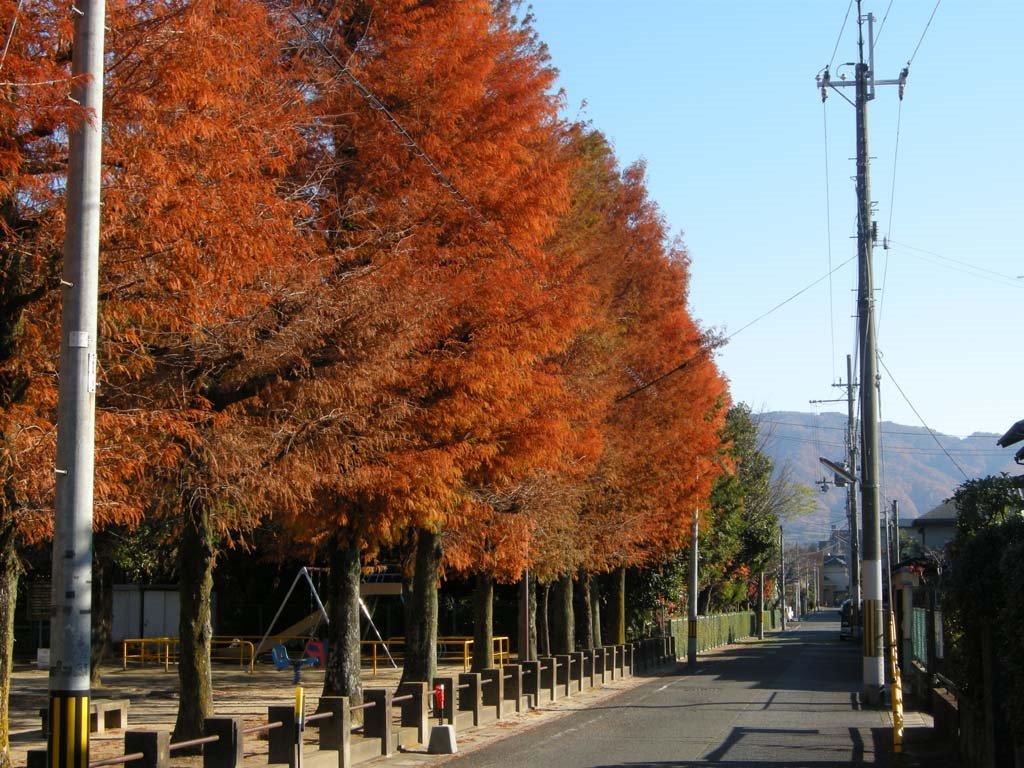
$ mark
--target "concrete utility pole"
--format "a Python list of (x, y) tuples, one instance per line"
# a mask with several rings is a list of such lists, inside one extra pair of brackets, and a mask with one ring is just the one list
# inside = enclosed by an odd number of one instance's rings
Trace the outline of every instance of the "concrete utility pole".
[(759, 574), (758, 622), (757, 620), (758, 634), (758, 639), (764, 640), (764, 613), (765, 605), (764, 600), (765, 578), (763, 569)]
[[(851, 631), (854, 639), (860, 639), (861, 635), (859, 616), (861, 603), (860, 554), (860, 527), (857, 516), (857, 482), (847, 483), (847, 496), (849, 533), (850, 537), (849, 548), (850, 555), (849, 564), (849, 594), (852, 608), (851, 621)], [(851, 355), (847, 355), (847, 393), (848, 413), (847, 440), (848, 460), (851, 473), (857, 475), (857, 460), (856, 419), (854, 401), (854, 381)]]
[(698, 574), (699, 562), (698, 546), (699, 534), (699, 511), (694, 511), (690, 568), (690, 580), (688, 620), (687, 659), (689, 670), (696, 669), (697, 657), (698, 598), (699, 582)]
[(894, 565), (898, 564), (901, 560), (899, 528), (899, 505), (897, 499), (892, 499), (892, 519), (893, 523), (892, 540), (892, 549)]
[(105, 0), (79, 0), (71, 9), (74, 27), (72, 100), (87, 113), (70, 130), (66, 211), (67, 219), (62, 280), (63, 296), (60, 352), (56, 467), (56, 495), (52, 565), (51, 628), (51, 656), (49, 678), (49, 708), (48, 767), (53, 768), (86, 768), (89, 761), (89, 715), (91, 622), (92, 514), (93, 503), (97, 317)]
[(786, 574), (784, 544), (784, 533), (781, 525), (779, 531), (780, 553), (780, 575), (779, 584), (781, 599), (781, 625), (782, 631), (786, 631), (787, 625), (786, 586)]
[[(879, 449), (877, 389), (877, 373), (872, 260), (876, 230), (872, 223), (869, 174), (870, 158), (868, 147), (868, 102), (875, 97), (875, 86), (879, 84), (899, 84), (901, 100), (908, 72), (905, 67), (898, 80), (875, 81), (873, 64), (873, 15), (863, 16), (858, 0), (858, 61), (855, 67), (855, 82), (832, 81), (827, 67), (817, 80), (824, 101), (828, 88), (855, 86), (857, 163), (858, 239), (858, 331), (861, 368), (860, 372), (862, 440), (862, 470), (861, 474), (863, 535), (862, 570), (864, 594), (863, 685), (865, 703), (876, 706), (882, 702), (884, 686), (884, 630), (880, 528)], [(868, 57), (870, 64), (865, 62), (864, 20), (868, 23)]]

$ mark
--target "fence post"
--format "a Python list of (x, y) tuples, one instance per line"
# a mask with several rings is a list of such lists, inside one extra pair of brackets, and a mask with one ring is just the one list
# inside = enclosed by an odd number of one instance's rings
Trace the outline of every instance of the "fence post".
[(425, 682), (407, 682), (400, 685), (397, 690), (398, 696), (413, 695), (412, 699), (400, 703), (400, 722), (403, 727), (414, 727), (417, 731), (417, 739), (419, 743), (426, 744), (428, 739), (430, 698), (432, 694)]
[(532, 700), (528, 705), (532, 707), (540, 706), (541, 677), (541, 663), (537, 660), (530, 660), (521, 663), (522, 671), (522, 693), (527, 696), (532, 696)]
[[(458, 711), (472, 711), (472, 722), (474, 726), (480, 725), (482, 700), (481, 677), (479, 673), (460, 673), (458, 677)], [(469, 685), (463, 690), (462, 685)]]
[(583, 652), (575, 652), (571, 654), (570, 680), (575, 682), (575, 688), (576, 692), (582, 692), (583, 688), (584, 673), (585, 657)]
[(523, 690), (523, 669), (522, 664), (517, 663), (515, 664), (506, 664), (503, 668), (503, 693), (505, 701), (513, 703), (514, 709), (517, 713), (521, 711)]
[(142, 753), (143, 757), (131, 762), (134, 768), (168, 768), (170, 761), (170, 733), (166, 731), (127, 731), (124, 738), (125, 754)]
[(571, 692), (570, 676), (571, 672), (571, 657), (566, 654), (555, 655), (555, 678), (558, 691), (560, 696), (571, 697)]
[(244, 727), (244, 720), (240, 717), (222, 717), (220, 718), (205, 718), (204, 723), (204, 735), (208, 737), (213, 736), (219, 737), (217, 741), (203, 745), (203, 768), (241, 768), (244, 754), (244, 736), (242, 732)]
[(539, 659), (540, 665), (540, 687), (546, 694), (548, 701), (553, 702), (557, 699), (557, 694), (555, 668), (555, 660), (552, 656)]
[(618, 678), (617, 669), (617, 646), (612, 645), (605, 647), (605, 665), (606, 671), (610, 673), (610, 677), (613, 681)]
[(496, 718), (500, 720), (503, 716), (504, 690), (504, 680), (502, 667), (484, 669), (481, 673), (482, 701), (483, 706), (494, 708)]
[(390, 689), (382, 688), (369, 688), (364, 690), (364, 701), (376, 705), (363, 710), (364, 718), (363, 733), (366, 738), (379, 738), (381, 742), (380, 756), (390, 756), (392, 752), (392, 719), (391, 715), (392, 695)]
[(324, 750), (333, 750), (338, 752), (338, 768), (348, 768), (352, 765), (351, 754), (351, 720), (350, 699), (346, 696), (321, 697), (318, 708), (332, 713), (332, 717), (321, 722), (319, 730), (319, 749)]
[(294, 735), (297, 725), (294, 706), (288, 705), (270, 705), (268, 709), (268, 722), (282, 722), (282, 727), (270, 730), (268, 734), (268, 763), (281, 763), (286, 764), (291, 768), (295, 768), (295, 762)]

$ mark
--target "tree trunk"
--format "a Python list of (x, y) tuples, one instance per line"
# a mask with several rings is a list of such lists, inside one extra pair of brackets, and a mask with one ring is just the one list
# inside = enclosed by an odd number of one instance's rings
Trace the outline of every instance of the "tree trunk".
[(476, 581), (474, 593), (474, 638), (471, 671), (476, 672), (492, 668), (494, 664), (493, 644), (493, 612), (494, 582), (490, 573), (478, 572), (476, 576)]
[(613, 575), (612, 583), (613, 587), (612, 610), (612, 634), (611, 639), (614, 644), (625, 644), (626, 626), (626, 614), (625, 603), (626, 587), (625, 580), (626, 572), (625, 567), (620, 567)]
[(94, 536), (94, 555), (92, 565), (92, 601), (91, 624), (90, 686), (93, 689), (102, 687), (101, 668), (109, 650), (112, 626), (113, 564), (110, 549), (109, 536), (104, 534)]
[(212, 636), (211, 595), (216, 554), (209, 510), (203, 500), (197, 495), (184, 504), (182, 529), (179, 542), (180, 611), (179, 626), (179, 677), (180, 697), (177, 718), (173, 733), (173, 740), (177, 741), (197, 738), (203, 735), (204, 719), (214, 716), (210, 652)]
[(538, 639), (539, 651), (540, 655), (546, 657), (551, 655), (551, 647), (549, 625), (549, 600), (550, 584), (537, 585), (541, 592), (539, 599), (537, 623)]
[(401, 682), (426, 682), (430, 684), (436, 674), (437, 658), (438, 581), (442, 550), (440, 533), (419, 529), (416, 535), (412, 588), (405, 601), (406, 646)]
[(328, 583), (329, 595), (327, 605), (329, 620), (326, 666), (322, 696), (348, 696), (353, 706), (362, 704), (360, 610), (361, 557), (359, 542), (348, 543), (340, 534), (332, 540)]
[(528, 660), (536, 660), (538, 657), (538, 631), (537, 620), (538, 606), (537, 591), (539, 584), (535, 578), (531, 578), (528, 609), (531, 618), (529, 630), (529, 651)]
[(593, 648), (599, 648), (603, 646), (602, 637), (602, 625), (601, 602), (600, 579), (595, 579), (591, 577), (589, 580), (590, 584), (590, 590), (591, 620), (593, 643)]
[(551, 641), (553, 653), (557, 655), (575, 652), (573, 601), (573, 584), (572, 575), (568, 573), (559, 577), (554, 586), (554, 603), (551, 618), (551, 628), (552, 632)]
[(10, 768), (9, 703), (11, 676), (13, 657), (14, 623), (18, 583), (21, 570), (21, 565), (16, 546), (16, 526), (12, 520), (8, 520), (0, 529), (0, 768)]
[(579, 574), (579, 589), (574, 591), (575, 601), (576, 637), (583, 649), (594, 649), (592, 596), (591, 591), (591, 577), (589, 572), (581, 570)]

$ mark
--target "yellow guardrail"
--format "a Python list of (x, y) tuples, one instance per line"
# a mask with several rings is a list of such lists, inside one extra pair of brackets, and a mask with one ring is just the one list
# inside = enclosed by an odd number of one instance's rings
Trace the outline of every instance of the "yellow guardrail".
[[(159, 638), (131, 638), (122, 640), (122, 668), (127, 671), (129, 661), (137, 661), (141, 667), (150, 663), (162, 664), (165, 671), (169, 670), (171, 663), (178, 663), (180, 642), (178, 637), (161, 637)], [(251, 641), (233, 637), (214, 637), (211, 641), (211, 650), (220, 652), (218, 658), (233, 658), (237, 648), (239, 667), (247, 668), (250, 673), (254, 672), (255, 646)]]

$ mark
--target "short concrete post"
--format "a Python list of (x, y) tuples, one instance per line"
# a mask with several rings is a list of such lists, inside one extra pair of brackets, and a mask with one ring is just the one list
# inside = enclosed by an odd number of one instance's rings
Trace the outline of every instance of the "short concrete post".
[(669, 637), (669, 643), (670, 659), (672, 662), (676, 662), (678, 658), (677, 654), (676, 645), (676, 639), (674, 635)]
[(525, 661), (521, 663), (522, 671), (522, 691), (524, 695), (532, 697), (531, 705), (535, 707), (540, 705), (541, 679), (541, 663), (537, 660)]
[(605, 647), (605, 667), (610, 679), (614, 681), (618, 677), (617, 670), (617, 647), (613, 645)]
[(381, 756), (391, 756), (392, 752), (392, 719), (391, 715), (392, 695), (390, 689), (382, 688), (366, 688), (364, 692), (364, 703), (375, 705), (363, 710), (364, 717), (363, 724), (363, 733), (365, 738), (379, 738), (381, 742)]
[(203, 768), (241, 768), (244, 757), (244, 719), (240, 717), (222, 717), (204, 719), (204, 735), (208, 737), (217, 736), (217, 741), (203, 745)]
[(268, 723), (281, 722), (283, 726), (268, 731), (268, 763), (277, 763), (286, 764), (291, 768), (295, 768), (295, 748), (294, 737), (296, 726), (294, 705), (273, 705), (268, 708)]
[(458, 707), (459, 711), (470, 711), (472, 715), (472, 721), (474, 726), (480, 725), (481, 719), (482, 698), (481, 677), (479, 673), (460, 673), (458, 677)]
[(432, 693), (425, 682), (407, 682), (400, 685), (397, 690), (397, 697), (412, 695), (411, 699), (400, 702), (400, 722), (402, 726), (416, 728), (417, 734), (417, 741), (422, 744), (426, 744), (429, 738), (429, 722), (430, 700)]
[(584, 679), (584, 652), (576, 652), (571, 654), (570, 679), (573, 684), (573, 688), (575, 692), (582, 692)]
[(457, 692), (454, 677), (434, 677), (432, 681), (432, 689), (440, 685), (444, 691), (444, 702), (443, 711), (441, 714), (442, 719), (451, 724), (455, 723), (456, 700)]
[(502, 668), (496, 668), (486, 669), (481, 672), (482, 698), (483, 706), (492, 708), (497, 719), (501, 719), (503, 715), (504, 695), (504, 680)]
[(605, 682), (605, 653), (603, 647), (598, 647), (593, 650), (594, 658), (594, 670), (595, 678), (603, 685)]
[(323, 711), (328, 711), (332, 713), (332, 717), (320, 722), (319, 735), (319, 748), (324, 751), (333, 750), (338, 752), (338, 768), (348, 768), (352, 765), (351, 752), (351, 706), (349, 697), (337, 696), (335, 697), (320, 697), (319, 708)]
[(622, 646), (622, 664), (623, 676), (626, 677), (632, 676), (632, 649), (633, 647), (631, 643), (627, 643)]
[(615, 645), (617, 677), (622, 679), (625, 675), (625, 645)]
[(127, 731), (124, 738), (125, 754), (141, 753), (143, 757), (131, 762), (137, 768), (167, 768), (170, 763), (170, 731)]
[(555, 659), (552, 657), (544, 657), (539, 660), (540, 664), (540, 686), (548, 701), (553, 702), (558, 699), (557, 692), (555, 666)]
[(567, 654), (563, 654), (555, 656), (555, 675), (558, 695), (567, 697), (571, 696), (571, 657)]
[(596, 662), (594, 649), (589, 649), (583, 652), (585, 661), (584, 668), (585, 677), (590, 688), (596, 687)]
[(523, 666), (520, 664), (506, 664), (503, 669), (503, 693), (505, 701), (512, 703), (515, 712), (520, 712), (522, 707), (523, 685)]

